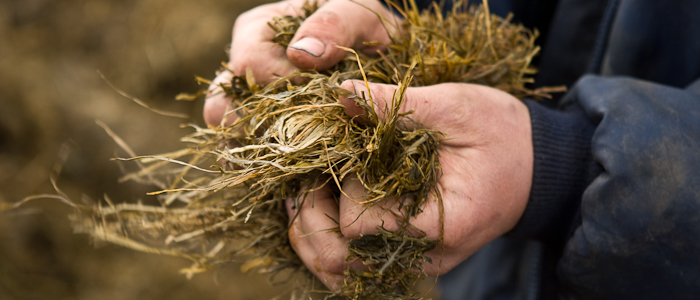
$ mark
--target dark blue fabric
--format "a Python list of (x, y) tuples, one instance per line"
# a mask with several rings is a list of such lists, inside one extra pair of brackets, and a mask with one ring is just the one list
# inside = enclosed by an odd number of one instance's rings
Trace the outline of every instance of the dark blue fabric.
[(629, 78), (584, 77), (571, 92), (582, 106), (591, 120), (598, 123), (591, 145), (595, 160), (605, 169), (584, 192), (581, 204), (582, 224), (568, 241), (559, 265), (559, 278), (571, 294), (590, 299), (697, 299), (700, 295), (700, 163), (700, 95), (685, 90)]
[[(556, 11), (551, 21), (550, 29), (545, 41), (541, 42), (542, 48), (542, 54), (538, 63), (539, 71), (535, 78), (535, 87), (564, 85), (570, 88), (586, 71), (591, 59), (598, 35), (604, 12), (608, 0), (561, 0), (556, 6)], [(555, 107), (559, 104), (561, 94), (555, 94), (553, 100), (543, 102), (548, 106)]]
[[(527, 274), (534, 259), (534, 253), (539, 253), (541, 245), (535, 242), (502, 237), (485, 246), (465, 261), (460, 267), (456, 268), (439, 278), (439, 282), (442, 289), (441, 299), (446, 300), (471, 299), (505, 300), (520, 299), (524, 300), (528, 299), (527, 294), (522, 292), (533, 286), (527, 281), (532, 277)], [(537, 295), (537, 290), (529, 292)], [(481, 270), (476, 273), (472, 270)], [(536, 290), (538, 285), (533, 285)]]
[(609, 0), (607, 4), (600, 23), (593, 50), (591, 54), (591, 58), (588, 64), (587, 73), (592, 74), (600, 74), (603, 63), (603, 59), (607, 48), (611, 29), (618, 10), (620, 0)]
[(533, 179), (530, 198), (536, 200), (530, 202), (517, 227), (510, 232), (510, 236), (528, 238), (543, 241), (561, 241), (569, 231), (568, 225), (580, 205), (581, 194), (593, 178), (592, 174), (599, 172), (600, 166), (592, 160), (590, 143), (596, 126), (586, 116), (584, 111), (578, 106), (574, 106), (564, 112), (547, 108), (531, 100), (525, 101), (531, 115), (533, 134), (533, 148), (537, 150), (534, 159)]
[(610, 37), (610, 42), (602, 71), (603, 75), (624, 75), (647, 80), (676, 87), (684, 87), (700, 77), (700, 1), (694, 0), (655, 1), (649, 0), (636, 0), (634, 1), (622, 1)]
[[(513, 11), (513, 4), (514, 0), (488, 0), (490, 12), (499, 16), (504, 17)], [(418, 0), (414, 0), (416, 4), (419, 9), (426, 9), (431, 7), (433, 2), (443, 5), (444, 9), (442, 10), (445, 12), (451, 11), (453, 5), (453, 1)], [(483, 2), (483, 0), (469, 0), (466, 2), (467, 6), (474, 5), (481, 5)], [(392, 1), (390, 0), (384, 0), (387, 1)]]
[[(514, 0), (488, 0), (489, 8), (490, 12), (504, 18), (510, 13), (513, 12), (513, 4)], [(468, 3), (470, 5), (481, 5), (483, 2), (483, 0), (469, 0)]]
[[(527, 208), (518, 225), (508, 235), (509, 239), (540, 240), (542, 250), (538, 267), (521, 263), (538, 257), (517, 242), (495, 241), (481, 250), (453, 273), (471, 274), (461, 286), (480, 291), (471, 299), (485, 299), (499, 291), (509, 290), (514, 299), (700, 299), (700, 0), (659, 1), (649, 0), (621, 1), (609, 30), (600, 30), (607, 0), (562, 0), (555, 3), (552, 18), (538, 21), (549, 25), (544, 41), (537, 85), (567, 85), (571, 90), (562, 98), (568, 105), (566, 110), (553, 110), (528, 101), (532, 121), (535, 162), (531, 195)], [(584, 76), (592, 58), (599, 31), (607, 35), (601, 69), (602, 76)], [(511, 4), (514, 11), (531, 1), (514, 0)], [(490, 270), (511, 270), (511, 277)], [(545, 105), (557, 108), (558, 98)], [(520, 20), (532, 20), (532, 15), (525, 15)], [(489, 280), (488, 273), (499, 274)]]

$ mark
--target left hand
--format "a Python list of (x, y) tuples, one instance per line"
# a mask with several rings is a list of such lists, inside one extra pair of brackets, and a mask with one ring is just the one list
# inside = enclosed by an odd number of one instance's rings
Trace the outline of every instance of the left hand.
[(362, 43), (366, 41), (376, 41), (386, 45), (391, 42), (388, 30), (394, 30), (392, 26), (383, 27), (380, 16), (387, 20), (393, 20), (397, 17), (378, 0), (318, 0), (320, 7), (301, 24), (287, 48), (272, 42), (275, 33), (268, 24), (274, 17), (298, 14), (306, 0), (286, 0), (259, 6), (240, 15), (236, 21), (233, 30), (228, 69), (218, 74), (209, 89), (203, 111), (204, 120), (209, 126), (230, 125), (236, 121), (236, 115), (227, 113), (232, 110), (231, 99), (225, 95), (219, 85), (231, 81), (234, 75), (246, 75), (246, 69), (250, 68), (256, 81), (261, 84), (266, 84), (275, 80), (280, 76), (287, 76), (300, 69), (323, 71), (337, 64), (346, 55), (346, 51), (335, 46), (351, 47), (369, 54), (374, 54), (384, 46), (367, 46)]
[[(448, 83), (424, 87), (408, 88), (401, 112), (414, 111), (411, 118), (425, 127), (446, 133), (438, 148), (443, 173), (436, 187), (443, 196), (444, 214), (444, 239), (441, 245), (425, 254), (432, 259), (432, 264), (424, 263), (424, 270), (432, 276), (447, 272), (489, 242), (512, 229), (523, 214), (529, 197), (533, 170), (533, 155), (532, 136), (529, 112), (524, 104), (509, 94), (489, 87), (469, 84)], [(292, 200), (287, 200), (287, 209), (291, 219), (300, 208), (288, 235), (292, 246), (308, 268), (333, 291), (340, 287), (346, 267), (363, 268), (361, 264), (348, 265), (345, 261), (349, 240), (359, 238), (364, 234), (375, 234), (382, 223), (387, 230), (398, 230), (398, 225), (393, 215), (385, 210), (397, 210), (396, 205), (390, 206), (385, 202), (367, 209), (358, 202), (363, 200), (363, 187), (357, 179), (345, 178), (342, 188), (349, 198), (342, 194), (337, 204), (328, 189), (321, 189), (310, 194), (302, 207), (296, 209)], [(440, 233), (439, 202), (429, 197), (421, 214), (409, 221), (425, 232), (428, 238), (439, 239)], [(369, 84), (376, 107), (390, 107), (393, 92), (398, 88), (391, 85)], [(349, 116), (361, 116), (365, 112), (350, 99), (341, 99)], [(361, 95), (361, 90), (367, 91), (362, 81), (346, 81), (340, 86)], [(339, 227), (341, 232), (324, 230)], [(384, 117), (383, 111), (376, 111), (380, 117)]]

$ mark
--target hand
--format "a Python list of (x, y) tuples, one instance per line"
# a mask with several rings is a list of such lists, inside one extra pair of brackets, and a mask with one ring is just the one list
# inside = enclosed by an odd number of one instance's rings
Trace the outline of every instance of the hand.
[[(346, 52), (335, 46), (351, 47), (374, 55), (381, 47), (369, 47), (362, 44), (367, 41), (377, 41), (387, 45), (391, 40), (377, 13), (390, 21), (396, 17), (377, 0), (343, 0), (319, 1), (320, 8), (304, 21), (286, 49), (272, 42), (274, 31), (266, 24), (276, 17), (287, 15), (297, 15), (305, 0), (288, 0), (258, 7), (240, 15), (235, 22), (228, 66), (236, 75), (245, 75), (247, 68), (251, 68), (257, 83), (269, 83), (275, 79), (275, 75), (286, 76), (300, 69), (326, 70), (339, 62), (344, 56)], [(205, 122), (209, 125), (218, 126), (226, 116), (224, 124), (229, 125), (235, 121), (235, 115), (225, 116), (227, 111), (231, 110), (231, 99), (226, 97), (218, 85), (223, 82), (230, 82), (233, 76), (230, 71), (222, 71), (216, 78), (210, 87), (203, 113)]]
[[(533, 171), (533, 146), (529, 112), (525, 105), (509, 94), (489, 87), (467, 84), (450, 83), (425, 87), (409, 88), (406, 93), (406, 100), (402, 112), (414, 110), (411, 118), (426, 127), (446, 133), (438, 148), (443, 173), (436, 187), (442, 195), (444, 206), (444, 243), (425, 254), (432, 259), (432, 264), (424, 263), (424, 270), (431, 275), (439, 275), (448, 271), (486, 244), (514, 227), (523, 213), (529, 197)], [(287, 207), (290, 218), (300, 209), (289, 234), (291, 245), (309, 269), (333, 291), (342, 283), (343, 272), (348, 266), (345, 260), (349, 240), (360, 238), (361, 234), (374, 234), (382, 223), (389, 230), (398, 230), (393, 214), (385, 211), (396, 207), (374, 206), (367, 210), (358, 202), (363, 200), (363, 188), (357, 179), (345, 179), (342, 189), (351, 199), (342, 194), (337, 204), (328, 190), (322, 189), (310, 194), (302, 207), (295, 208), (292, 200), (288, 200)], [(429, 198), (422, 213), (409, 221), (430, 238), (438, 239), (440, 235), (439, 202)], [(370, 88), (377, 107), (390, 107), (393, 92), (398, 88), (392, 85), (370, 84)], [(364, 115), (364, 110), (349, 99), (342, 99), (347, 114), (353, 116)], [(362, 81), (346, 81), (340, 86), (360, 94), (367, 89)], [(340, 226), (340, 232), (323, 231)], [(376, 111), (381, 118), (383, 111)], [(336, 224), (329, 216), (340, 223)]]

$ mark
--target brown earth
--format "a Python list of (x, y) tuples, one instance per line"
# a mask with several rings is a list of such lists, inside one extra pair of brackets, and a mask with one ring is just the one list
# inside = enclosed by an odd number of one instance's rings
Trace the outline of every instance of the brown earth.
[[(232, 24), (238, 14), (264, 2), (247, 0), (24, 0), (20, 1), (0, 1), (0, 204), (15, 202), (29, 195), (55, 192), (48, 179), (53, 165), (57, 163), (62, 152), (69, 154), (57, 183), (75, 201), (84, 197), (95, 200), (106, 194), (115, 201), (155, 201), (144, 194), (156, 188), (132, 183), (116, 183), (122, 171), (110, 158), (127, 156), (95, 122), (100, 119), (120, 136), (139, 154), (154, 154), (183, 148), (178, 138), (191, 131), (178, 127), (184, 123), (203, 124), (201, 114), (202, 100), (191, 102), (174, 102), (175, 94), (199, 90), (193, 75), (211, 78), (221, 62), (226, 60), (225, 47), (229, 43)], [(285, 287), (271, 287), (262, 276), (241, 274), (238, 264), (232, 263), (188, 280), (177, 271), (190, 265), (188, 261), (138, 252), (107, 244), (94, 244), (86, 235), (74, 234), (67, 218), (72, 208), (52, 200), (36, 200), (19, 209), (0, 214), (0, 299), (269, 299), (284, 292)], [(191, 115), (189, 121), (160, 116), (119, 95), (99, 77), (98, 69), (116, 86), (157, 108)], [(426, 281), (424, 288), (433, 285)]]
[[(201, 101), (190, 103), (173, 101), (176, 93), (197, 91), (194, 75), (212, 78), (221, 61), (226, 61), (225, 46), (230, 40), (231, 27), (237, 15), (262, 2), (245, 0), (112, 0), (23, 0), (19, 1), (0, 1), (0, 202), (15, 202), (28, 195), (53, 192), (48, 179), (52, 165), (57, 161), (62, 147), (70, 152), (57, 184), (74, 200), (84, 196), (98, 200), (105, 192), (115, 201), (149, 200), (145, 193), (155, 188), (129, 183), (117, 184), (121, 169), (109, 158), (126, 155), (94, 121), (98, 119), (107, 124), (139, 154), (152, 154), (178, 149), (183, 146), (177, 139), (190, 131), (178, 128), (180, 123), (201, 123)], [(67, 215), (72, 212), (68, 206), (49, 200), (37, 200), (18, 210), (0, 214), (0, 299), (267, 299), (281, 292), (281, 288), (270, 288), (263, 277), (241, 274), (235, 263), (187, 280), (178, 270), (189, 265), (188, 261), (137, 252), (112, 245), (95, 246), (87, 236), (73, 234)], [(189, 114), (190, 120), (174, 119), (157, 115), (120, 96), (97, 75), (99, 69), (114, 85), (157, 108)]]

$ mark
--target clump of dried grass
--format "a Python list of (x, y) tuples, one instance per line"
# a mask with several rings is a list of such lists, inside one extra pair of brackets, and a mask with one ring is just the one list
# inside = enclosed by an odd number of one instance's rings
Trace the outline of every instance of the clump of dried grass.
[[(440, 167), (437, 150), (442, 133), (404, 124), (411, 122), (410, 115), (398, 114), (408, 86), (422, 86), (445, 82), (468, 82), (493, 86), (517, 96), (544, 96), (546, 90), (530, 90), (525, 87), (536, 70), (529, 65), (538, 48), (534, 44), (537, 33), (488, 13), (488, 8), (472, 6), (462, 13), (456, 9), (443, 17), (439, 5), (420, 13), (414, 6), (404, 5), (399, 10), (404, 19), (399, 25), (385, 19), (385, 26), (398, 26), (402, 34), (394, 36), (386, 51), (373, 56), (351, 51), (337, 66), (326, 72), (301, 71), (263, 86), (256, 83), (250, 71), (220, 86), (233, 99), (237, 120), (232, 126), (209, 128), (190, 125), (195, 131), (182, 139), (191, 146), (174, 152), (151, 156), (137, 156), (119, 160), (136, 161), (140, 170), (126, 175), (122, 179), (154, 184), (162, 190), (155, 192), (162, 205), (114, 204), (106, 198), (108, 206), (97, 206), (73, 217), (77, 230), (103, 240), (141, 251), (184, 257), (194, 264), (182, 271), (190, 276), (227, 262), (241, 261), (243, 271), (251, 270), (277, 276), (288, 270), (309, 274), (287, 240), (288, 222), (284, 201), (291, 196), (299, 206), (313, 186), (328, 186), (341, 194), (340, 183), (346, 176), (357, 176), (366, 189), (365, 204), (372, 205), (385, 201), (400, 201), (399, 231), (392, 232), (381, 228), (378, 235), (367, 235), (350, 243), (348, 260), (359, 260), (377, 267), (369, 272), (347, 270), (345, 287), (329, 296), (340, 295), (355, 299), (418, 299), (421, 295), (412, 286), (424, 275), (422, 264), (429, 260), (424, 254), (440, 242), (426, 238), (408, 222), (429, 198), (442, 201), (434, 188), (439, 178)], [(375, 112), (373, 100), (358, 96), (356, 102), (367, 109), (367, 120), (361, 123), (345, 115), (339, 96), (354, 97), (350, 92), (339, 88), (340, 82), (348, 79), (397, 84), (388, 118), (380, 119)], [(271, 21), (270, 26), (276, 31), (275, 42), (286, 46), (301, 22), (318, 7), (308, 2), (299, 16), (282, 16)], [(305, 83), (297, 85), (291, 82), (294, 77), (306, 78)]]

